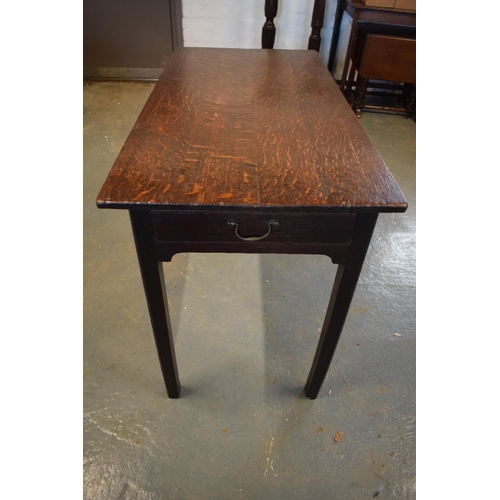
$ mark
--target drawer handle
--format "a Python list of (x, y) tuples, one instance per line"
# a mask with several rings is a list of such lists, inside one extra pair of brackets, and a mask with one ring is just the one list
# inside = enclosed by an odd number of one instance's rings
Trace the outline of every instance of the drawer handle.
[(267, 233), (261, 236), (255, 236), (245, 237), (241, 236), (238, 232), (238, 228), (239, 226), (237, 222), (233, 221), (228, 221), (228, 225), (235, 226), (235, 235), (240, 239), (244, 241), (251, 242), (255, 242), (263, 239), (267, 237), (271, 232), (272, 226), (277, 226), (281, 223), (277, 220), (271, 220), (267, 222), (268, 226), (268, 230)]

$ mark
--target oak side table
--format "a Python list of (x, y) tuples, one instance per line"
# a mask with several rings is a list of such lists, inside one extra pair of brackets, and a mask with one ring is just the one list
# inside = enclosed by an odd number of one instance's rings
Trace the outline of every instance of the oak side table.
[(316, 51), (185, 48), (174, 52), (118, 156), (97, 198), (97, 207), (129, 210), (142, 278), (161, 367), (169, 398), (179, 398), (180, 388), (162, 268), (176, 253), (193, 252), (324, 254), (339, 264), (319, 343), (305, 388), (306, 397), (316, 398), (326, 375), (344, 324), (379, 212), (405, 212), (407, 202), (385, 164), (365, 133)]

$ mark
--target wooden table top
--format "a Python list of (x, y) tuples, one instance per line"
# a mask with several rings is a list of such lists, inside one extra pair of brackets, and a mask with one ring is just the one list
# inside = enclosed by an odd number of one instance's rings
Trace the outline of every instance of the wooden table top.
[(98, 196), (97, 205), (101, 208), (197, 209), (238, 209), (271, 208), (342, 212), (401, 212), (407, 209), (407, 202), (386, 166), (359, 123), (316, 51), (185, 48), (174, 52), (131, 132)]

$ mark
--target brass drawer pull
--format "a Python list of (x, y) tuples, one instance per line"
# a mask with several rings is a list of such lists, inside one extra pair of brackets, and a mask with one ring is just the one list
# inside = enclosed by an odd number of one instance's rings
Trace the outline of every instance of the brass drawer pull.
[(238, 231), (239, 224), (237, 222), (233, 221), (229, 220), (231, 221), (228, 221), (228, 225), (236, 226), (235, 227), (235, 235), (240, 239), (244, 241), (251, 242), (255, 242), (263, 239), (267, 237), (271, 232), (272, 226), (277, 226), (281, 223), (277, 220), (271, 220), (267, 222), (268, 226), (268, 230), (267, 233), (261, 236), (256, 236), (244, 237), (239, 234)]

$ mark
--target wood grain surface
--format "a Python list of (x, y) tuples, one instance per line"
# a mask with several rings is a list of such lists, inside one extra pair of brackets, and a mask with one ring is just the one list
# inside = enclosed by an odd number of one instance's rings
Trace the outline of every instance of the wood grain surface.
[(416, 83), (416, 39), (380, 34), (369, 34), (365, 36), (363, 49), (358, 68), (359, 73), (363, 78), (386, 80), (396, 82)]
[(326, 210), (334, 212), (359, 212), (404, 211), (408, 204), (391, 174), (359, 123), (316, 51), (185, 48), (174, 53), (133, 128), (98, 196), (97, 205), (101, 208), (136, 208), (163, 209), (176, 208), (231, 209), (262, 208), (277, 209)]

